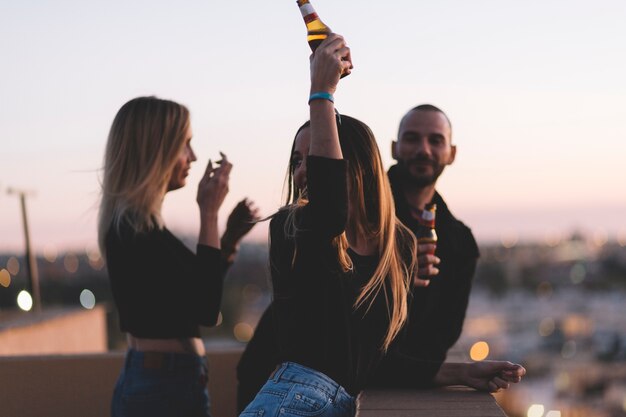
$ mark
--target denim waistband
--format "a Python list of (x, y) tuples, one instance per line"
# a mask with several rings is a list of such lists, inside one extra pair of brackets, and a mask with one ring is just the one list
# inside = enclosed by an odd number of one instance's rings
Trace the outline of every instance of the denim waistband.
[(314, 387), (325, 392), (330, 396), (335, 399), (339, 396), (346, 396), (354, 401), (354, 397), (349, 394), (341, 385), (325, 374), (311, 368), (292, 362), (283, 362), (272, 375), (270, 379), (275, 382), (284, 381), (299, 383)]
[(125, 368), (163, 369), (164, 370), (199, 369), (203, 367), (207, 368), (207, 362), (206, 357), (193, 354), (165, 352), (146, 352), (128, 349), (125, 360)]

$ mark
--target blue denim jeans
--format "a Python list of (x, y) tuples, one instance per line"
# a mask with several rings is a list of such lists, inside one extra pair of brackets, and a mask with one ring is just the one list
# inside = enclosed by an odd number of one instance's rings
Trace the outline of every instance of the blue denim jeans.
[(135, 417), (139, 416), (162, 417), (186, 416), (201, 417), (210, 417), (209, 408), (209, 399), (207, 386), (208, 376), (208, 368), (206, 358), (191, 354), (151, 352), (142, 352), (131, 349), (127, 353), (124, 366), (115, 387), (112, 402), (111, 413), (112, 417)]
[(311, 417), (315, 416), (328, 417), (353, 417), (356, 413), (356, 399), (348, 394), (343, 387), (324, 374), (310, 368), (291, 362), (285, 362), (277, 369), (264, 385), (251, 403), (245, 408), (239, 417)]

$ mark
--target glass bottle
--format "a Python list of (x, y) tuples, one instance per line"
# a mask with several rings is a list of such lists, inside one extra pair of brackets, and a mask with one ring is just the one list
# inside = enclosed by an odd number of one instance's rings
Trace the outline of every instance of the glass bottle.
[[(426, 205), (419, 218), (419, 227), (416, 234), (418, 244), (429, 244), (436, 245), (438, 238), (435, 228), (436, 208), (436, 204), (432, 203)], [(435, 249), (427, 253), (434, 255)]]
[(308, 0), (296, 0), (307, 28), (307, 40), (312, 51), (315, 52), (316, 49), (327, 36), (331, 33), (331, 29), (321, 21), (315, 10)]

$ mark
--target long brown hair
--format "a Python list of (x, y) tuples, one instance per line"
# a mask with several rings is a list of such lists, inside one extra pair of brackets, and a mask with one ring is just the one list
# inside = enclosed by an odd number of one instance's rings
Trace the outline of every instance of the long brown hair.
[[(362, 289), (355, 303), (354, 309), (365, 304), (368, 310), (381, 290), (385, 295), (390, 321), (388, 330), (381, 347), (383, 351), (387, 349), (406, 321), (407, 317), (409, 289), (416, 263), (416, 241), (414, 235), (396, 218), (394, 202), (388, 178), (384, 169), (375, 137), (369, 127), (357, 119), (343, 115), (338, 116), (338, 127), (340, 143), (343, 156), (348, 162), (348, 179), (349, 199), (353, 204), (353, 209), (346, 228), (353, 231), (360, 239), (375, 240), (378, 251), (379, 263), (372, 277)], [(290, 212), (286, 227), (286, 233), (291, 234), (296, 231), (295, 216), (297, 209), (307, 203), (306, 190), (298, 190), (293, 183), (293, 167), (291, 163), (287, 175), (287, 185), (286, 202)], [(352, 261), (348, 253), (348, 241), (345, 232), (334, 239), (339, 264), (345, 272), (352, 268)], [(307, 121), (297, 132), (310, 126)]]
[(105, 237), (112, 224), (118, 232), (122, 219), (126, 222), (137, 232), (162, 227), (161, 206), (172, 171), (183, 148), (190, 123), (189, 110), (184, 106), (175, 102), (154, 97), (140, 97), (129, 101), (122, 106), (114, 118), (108, 137), (104, 160), (101, 201), (99, 213), (98, 234), (101, 253), (105, 253)]

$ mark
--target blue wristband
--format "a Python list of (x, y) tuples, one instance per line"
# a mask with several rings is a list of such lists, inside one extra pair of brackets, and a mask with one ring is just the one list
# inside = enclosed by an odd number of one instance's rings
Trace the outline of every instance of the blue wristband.
[(332, 94), (325, 92), (317, 92), (311, 94), (308, 101), (309, 105), (313, 100), (321, 100), (319, 99), (327, 100), (333, 103), (334, 103), (334, 98)]

